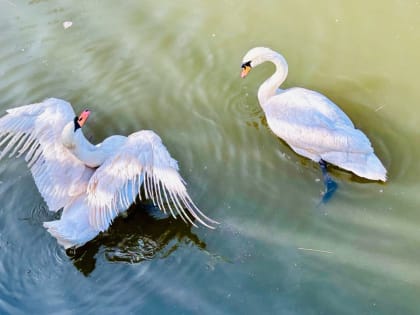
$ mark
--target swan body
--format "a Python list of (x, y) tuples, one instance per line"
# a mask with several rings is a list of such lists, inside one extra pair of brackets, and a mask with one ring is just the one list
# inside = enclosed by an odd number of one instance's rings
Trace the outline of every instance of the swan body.
[[(282, 90), (278, 88), (286, 79), (288, 71), (288, 64), (282, 55), (268, 48), (262, 47), (256, 47), (247, 52), (243, 59), (241, 76), (245, 77), (253, 67), (267, 61), (273, 62), (276, 67), (275, 73), (262, 84), (258, 91), (259, 102), (265, 114), (269, 127), (275, 134), (286, 142), (295, 152), (316, 162), (321, 163), (328, 162), (362, 177), (372, 180), (386, 181), (386, 175), (387, 171), (375, 154), (370, 142), (366, 135), (355, 127), (351, 120), (339, 107), (326, 97), (318, 92), (298, 87)], [(326, 169), (321, 165), (325, 176)]]
[(209, 218), (198, 209), (189, 196), (182, 178), (178, 172), (178, 162), (172, 158), (158, 135), (152, 131), (146, 130), (139, 131), (127, 136), (111, 136), (99, 144), (93, 145), (83, 136), (82, 127), (90, 113), (87, 109), (77, 118), (69, 103), (63, 100), (51, 98), (42, 102), (10, 109), (0, 120), (0, 159), (7, 155), (19, 157), (24, 154), (37, 187), (51, 212), (63, 209), (60, 220), (44, 222), (44, 226), (57, 240), (65, 248), (81, 246), (109, 227), (115, 217), (126, 210), (136, 199), (142, 186), (147, 197), (164, 212), (168, 211), (175, 217), (177, 213), (183, 220), (197, 226), (193, 219), (210, 228), (217, 222)]

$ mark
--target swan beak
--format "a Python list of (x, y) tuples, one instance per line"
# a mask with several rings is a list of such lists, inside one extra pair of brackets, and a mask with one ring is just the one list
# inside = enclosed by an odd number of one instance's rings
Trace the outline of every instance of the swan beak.
[(80, 114), (78, 118), (78, 122), (81, 128), (84, 125), (88, 118), (91, 112), (87, 109), (85, 110)]
[(250, 71), (251, 70), (251, 66), (247, 65), (245, 65), (242, 67), (241, 78), (242, 78), (246, 77)]

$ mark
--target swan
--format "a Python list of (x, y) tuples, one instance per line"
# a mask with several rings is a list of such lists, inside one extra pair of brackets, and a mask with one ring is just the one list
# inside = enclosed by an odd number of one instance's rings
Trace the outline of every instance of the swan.
[(110, 226), (114, 218), (124, 211), (135, 201), (138, 195), (141, 199), (140, 188), (143, 187), (146, 198), (151, 199), (161, 210), (170, 212), (174, 218), (177, 214), (185, 221), (197, 227), (196, 221), (209, 228), (213, 228), (218, 223), (201, 212), (188, 195), (184, 182), (178, 171), (177, 161), (172, 158), (158, 135), (150, 130), (138, 131), (126, 137), (117, 135), (106, 138), (103, 142), (96, 145), (91, 144), (84, 136), (82, 130), (91, 112), (86, 109), (77, 117), (70, 103), (60, 99), (50, 98), (38, 103), (8, 109), (6, 115), (0, 118), (0, 148), (3, 148), (0, 159), (7, 155), (20, 157), (24, 154), (36, 185), (51, 212), (63, 209), (61, 219), (42, 223), (44, 227), (65, 249), (82, 246)]
[(327, 162), (367, 179), (385, 182), (387, 180), (386, 169), (376, 155), (367, 136), (361, 131), (356, 128), (348, 116), (335, 104), (325, 96), (315, 91), (299, 87), (295, 87), (283, 90), (278, 88), (286, 79), (288, 72), (288, 64), (283, 56), (269, 48), (263, 47), (256, 47), (249, 50), (243, 58), (241, 77), (245, 78), (251, 69), (267, 61), (272, 62), (276, 68), (275, 73), (264, 82), (258, 89), (258, 100), (264, 112), (269, 126), (273, 133), (285, 141), (296, 153), (319, 163), (323, 176), (325, 186), (324, 201), (330, 198), (338, 186), (331, 178), (327, 172)]

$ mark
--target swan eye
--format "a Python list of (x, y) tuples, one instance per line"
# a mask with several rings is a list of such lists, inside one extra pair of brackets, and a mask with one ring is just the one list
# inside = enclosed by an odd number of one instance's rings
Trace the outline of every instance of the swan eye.
[(241, 68), (246, 69), (244, 68), (250, 67), (251, 69), (251, 61), (250, 61), (243, 63), (241, 66)]
[(241, 77), (242, 78), (246, 77), (250, 71), (252, 67), (251, 66), (251, 61), (249, 61), (247, 62), (242, 64), (241, 67), (242, 68)]

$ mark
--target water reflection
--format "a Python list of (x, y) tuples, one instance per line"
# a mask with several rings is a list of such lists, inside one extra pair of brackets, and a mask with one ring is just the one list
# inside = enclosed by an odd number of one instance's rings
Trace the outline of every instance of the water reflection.
[(97, 254), (103, 255), (109, 262), (137, 263), (158, 258), (166, 258), (183, 245), (192, 244), (201, 249), (206, 249), (206, 244), (196, 234), (191, 231), (192, 226), (180, 220), (164, 214), (157, 208), (150, 204), (138, 203), (131, 206), (125, 215), (117, 218), (108, 230), (83, 246), (76, 249), (70, 249), (66, 251), (67, 255), (71, 258), (75, 267), (87, 277), (95, 268)]

